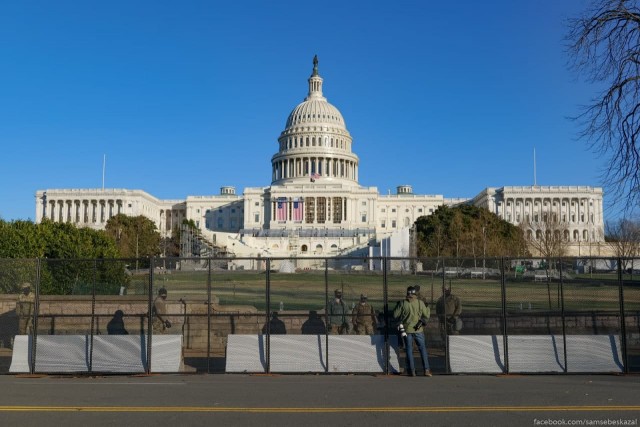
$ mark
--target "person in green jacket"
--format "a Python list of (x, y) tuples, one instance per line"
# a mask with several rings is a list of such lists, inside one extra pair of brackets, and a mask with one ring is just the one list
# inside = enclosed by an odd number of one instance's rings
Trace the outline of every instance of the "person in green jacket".
[(424, 371), (422, 375), (430, 377), (432, 376), (429, 366), (428, 356), (423, 329), (427, 322), (430, 316), (430, 309), (421, 300), (417, 298), (416, 288), (410, 285), (407, 289), (406, 299), (398, 302), (394, 310), (393, 315), (400, 323), (400, 328), (406, 332), (405, 342), (407, 375), (412, 376), (416, 376), (413, 352), (413, 342), (415, 340), (421, 355)]

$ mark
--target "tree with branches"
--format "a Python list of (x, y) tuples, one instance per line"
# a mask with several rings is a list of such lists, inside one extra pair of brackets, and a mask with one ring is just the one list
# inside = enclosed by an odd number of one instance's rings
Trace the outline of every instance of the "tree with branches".
[(594, 2), (583, 16), (570, 20), (568, 37), (571, 65), (579, 73), (585, 75), (588, 81), (604, 87), (603, 91), (592, 100), (575, 119), (583, 126), (579, 136), (587, 141), (590, 148), (607, 159), (603, 177), (610, 195), (610, 202), (627, 210), (636, 210), (640, 201), (640, 11), (637, 0), (600, 0)]
[(632, 260), (640, 255), (640, 221), (623, 218), (615, 221), (608, 221), (606, 224), (606, 240), (616, 256), (622, 259), (622, 266), (623, 270), (634, 267), (632, 265)]

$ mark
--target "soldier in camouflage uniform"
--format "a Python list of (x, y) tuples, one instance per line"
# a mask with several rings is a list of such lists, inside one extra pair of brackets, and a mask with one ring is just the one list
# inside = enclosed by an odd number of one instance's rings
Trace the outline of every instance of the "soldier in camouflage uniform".
[(462, 310), (461, 302), (459, 298), (451, 293), (451, 286), (447, 287), (443, 287), (443, 294), (436, 303), (436, 313), (437, 313), (440, 325), (440, 330), (443, 341), (447, 335), (458, 335), (462, 327), (462, 321), (459, 317)]
[(21, 293), (18, 297), (18, 300), (16, 304), (16, 313), (18, 317), (19, 325), (19, 334), (22, 335), (33, 334), (33, 319), (35, 303), (35, 297), (31, 289), (30, 283), (26, 282), (21, 285)]
[(329, 304), (328, 310), (329, 320), (329, 327), (328, 329), (330, 334), (349, 334), (349, 324), (347, 318), (349, 311), (348, 307), (342, 298), (342, 290), (336, 289), (334, 293), (336, 297)]
[(166, 305), (167, 291), (165, 288), (161, 288), (158, 292), (158, 295), (155, 300), (153, 306), (153, 334), (167, 334), (167, 329), (171, 328), (171, 323), (166, 317)]
[(377, 321), (374, 309), (367, 301), (367, 295), (362, 294), (360, 297), (360, 303), (353, 309), (352, 316), (352, 322), (354, 326), (355, 332), (358, 335), (370, 335), (374, 334), (377, 325)]

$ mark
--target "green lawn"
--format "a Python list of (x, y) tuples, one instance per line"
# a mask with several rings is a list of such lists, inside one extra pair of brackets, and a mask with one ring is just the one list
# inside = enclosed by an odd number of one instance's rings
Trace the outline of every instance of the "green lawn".
[[(342, 289), (345, 301), (350, 305), (357, 303), (361, 294), (367, 294), (369, 301), (378, 310), (383, 309), (383, 275), (376, 273), (349, 273), (330, 271), (327, 275), (322, 271), (309, 271), (297, 273), (273, 273), (269, 274), (271, 289), (271, 310), (278, 310), (281, 302), (285, 310), (322, 310), (325, 304), (325, 291), (332, 297), (334, 289)], [(212, 294), (224, 305), (234, 304), (251, 305), (262, 311), (266, 309), (266, 274), (246, 271), (216, 272), (211, 275)], [(571, 280), (564, 283), (565, 311), (581, 310), (618, 310), (618, 286), (614, 275), (581, 275), (580, 281)], [(509, 311), (543, 311), (560, 309), (560, 291), (558, 282), (539, 282), (525, 281), (520, 278), (507, 277), (506, 290), (506, 303)], [(444, 282), (452, 287), (454, 293), (460, 297), (465, 311), (494, 311), (499, 314), (501, 308), (501, 286), (499, 278), (486, 279), (452, 278), (447, 277)], [(178, 272), (153, 276), (155, 291), (163, 286), (168, 289), (171, 299), (184, 298), (192, 301), (207, 300), (208, 272)], [(388, 274), (387, 278), (389, 303), (391, 307), (404, 296), (407, 286), (419, 284), (423, 295), (433, 302), (440, 296), (443, 280), (441, 276)], [(633, 281), (636, 286), (625, 286), (625, 302), (627, 311), (640, 309), (640, 282)], [(141, 288), (144, 292), (146, 277), (134, 277), (132, 290), (139, 289), (135, 283), (144, 284)]]

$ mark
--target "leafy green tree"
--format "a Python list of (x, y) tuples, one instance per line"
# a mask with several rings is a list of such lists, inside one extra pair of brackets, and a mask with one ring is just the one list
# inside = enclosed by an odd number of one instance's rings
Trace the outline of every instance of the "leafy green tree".
[(5, 292), (17, 292), (19, 284), (26, 281), (35, 283), (39, 272), (40, 292), (44, 294), (67, 294), (78, 293), (78, 289), (92, 290), (94, 284), (107, 292), (112, 293), (128, 283), (128, 277), (125, 273), (124, 263), (115, 259), (120, 256), (114, 241), (103, 231), (86, 228), (78, 228), (68, 223), (57, 223), (47, 220), (37, 224), (27, 221), (4, 222), (0, 220), (0, 260), (2, 261), (0, 271), (0, 291)]
[(416, 222), (418, 256), (429, 257), (443, 257), (470, 258), (510, 256), (521, 256), (528, 255), (527, 245), (521, 229), (505, 221), (485, 209), (469, 205), (462, 205), (454, 207), (440, 206), (432, 215), (420, 217)]
[(146, 258), (155, 256), (161, 254), (161, 237), (154, 223), (149, 219), (143, 216), (132, 217), (122, 214), (118, 214), (108, 220), (105, 230), (107, 235), (111, 237), (116, 243), (118, 249), (122, 257), (127, 258)]

